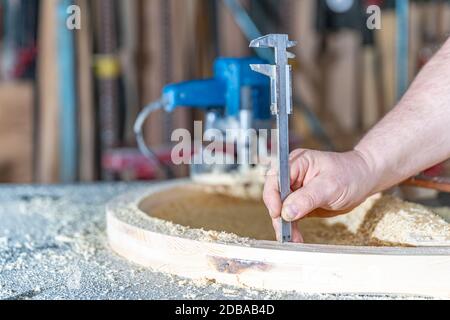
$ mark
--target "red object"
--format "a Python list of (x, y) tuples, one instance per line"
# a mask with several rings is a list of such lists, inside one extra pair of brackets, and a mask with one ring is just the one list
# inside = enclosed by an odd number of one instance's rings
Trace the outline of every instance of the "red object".
[(382, 7), (384, 3), (384, 0), (366, 0), (366, 7), (368, 7), (372, 5), (376, 5), (380, 7)]
[[(107, 152), (102, 159), (102, 167), (113, 173), (120, 174), (126, 174), (137, 180), (152, 180), (156, 178), (157, 168), (155, 168), (149, 160), (136, 149), (115, 149)], [(158, 158), (162, 162), (170, 165), (171, 161), (171, 149), (165, 149), (163, 150), (159, 150), (156, 154)]]
[(424, 175), (430, 177), (437, 177), (445, 174), (445, 168), (444, 164), (439, 164), (425, 171), (424, 170)]
[[(118, 148), (106, 152), (102, 159), (102, 167), (110, 172), (126, 178), (128, 180), (153, 180), (157, 178), (157, 169), (138, 149), (128, 148)], [(163, 147), (165, 148), (153, 149), (153, 150), (160, 161), (168, 166), (172, 165), (172, 161), (171, 157), (172, 151), (172, 147)], [(297, 136), (293, 135), (291, 142), (291, 147), (297, 146), (300, 142)], [(237, 149), (235, 145), (234, 148), (228, 147), (224, 144), (222, 149), (221, 149), (215, 151), (221, 152), (235, 149), (235, 157), (236, 155)], [(269, 140), (268, 145), (269, 150), (271, 149), (270, 142)], [(192, 155), (196, 152), (193, 149)], [(203, 147), (207, 148), (208, 144)]]
[(16, 78), (19, 78), (23, 76), (31, 65), (32, 65), (36, 58), (37, 54), (37, 48), (34, 44), (34, 46), (27, 48), (23, 48), (18, 51), (18, 57), (15, 68), (13, 72), (13, 76)]

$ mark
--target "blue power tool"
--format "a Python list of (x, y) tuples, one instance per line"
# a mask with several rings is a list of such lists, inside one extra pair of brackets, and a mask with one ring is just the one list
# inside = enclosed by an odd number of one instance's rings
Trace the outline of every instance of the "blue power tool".
[[(142, 130), (145, 119), (154, 111), (162, 108), (167, 112), (171, 112), (180, 107), (191, 107), (200, 109), (205, 112), (205, 121), (204, 130), (215, 129), (225, 132), (228, 130), (271, 129), (271, 113), (270, 80), (266, 77), (251, 70), (250, 65), (267, 63), (262, 59), (250, 57), (250, 58), (218, 58), (214, 65), (214, 77), (210, 79), (190, 81), (167, 85), (163, 90), (161, 99), (145, 108), (138, 117), (135, 126), (135, 131), (139, 147), (143, 153), (153, 161), (158, 161), (153, 153), (144, 142)], [(216, 171), (229, 171), (248, 166), (249, 148), (250, 142), (240, 134), (236, 142), (238, 154), (245, 159), (240, 161), (238, 165), (206, 165), (191, 167), (195, 174)]]

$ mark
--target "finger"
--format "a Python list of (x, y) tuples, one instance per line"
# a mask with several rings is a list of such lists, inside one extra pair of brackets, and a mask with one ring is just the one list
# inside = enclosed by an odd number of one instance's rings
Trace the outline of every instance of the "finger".
[[(292, 242), (295, 243), (304, 243), (304, 240), (302, 235), (298, 227), (298, 224), (294, 222), (292, 225)], [(277, 241), (280, 241), (281, 237), (280, 230), (281, 232), (281, 220), (282, 219), (278, 218), (276, 219), (272, 219), (272, 223), (275, 231)]]
[(270, 215), (273, 219), (281, 217), (281, 212), (282, 204), (280, 195), (279, 190), (278, 181), (278, 177), (277, 173), (273, 174), (274, 170), (270, 170), (266, 177), (266, 181), (264, 186), (263, 197), (264, 202), (268, 210)]
[(281, 237), (281, 235), (279, 231), (281, 230), (281, 222), (280, 218), (275, 218), (277, 219), (272, 219), (272, 223), (275, 233), (277, 242), (278, 241), (280, 241)]
[(307, 185), (299, 189), (290, 195), (283, 204), (282, 213), (283, 218), (287, 221), (295, 221), (301, 219), (313, 211), (321, 207), (326, 205), (329, 201), (332, 194), (331, 189), (326, 185), (328, 184), (320, 179), (316, 179)]
[(292, 228), (292, 242), (295, 243), (304, 243), (304, 239), (302, 235), (298, 226), (298, 223), (294, 222), (293, 221)]
[(290, 169), (291, 189), (295, 191), (303, 186), (306, 174), (308, 170), (309, 165), (307, 159), (304, 155), (307, 150), (297, 150), (291, 153), (289, 162), (290, 164)]
[(289, 158), (290, 162), (292, 162), (301, 157), (305, 155), (304, 154), (309, 150), (303, 149), (296, 149), (290, 153)]

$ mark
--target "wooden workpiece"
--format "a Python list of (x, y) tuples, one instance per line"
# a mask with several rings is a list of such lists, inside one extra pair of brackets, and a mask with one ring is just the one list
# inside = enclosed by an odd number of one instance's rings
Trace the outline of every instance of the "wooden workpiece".
[[(188, 181), (179, 181), (151, 186), (145, 193), (124, 195), (107, 205), (107, 231), (110, 246), (114, 251), (131, 261), (157, 271), (194, 279), (208, 279), (219, 283), (275, 290), (295, 291), (305, 293), (342, 293), (395, 294), (450, 298), (450, 250), (447, 225), (436, 217), (436, 224), (442, 226), (430, 229), (431, 234), (436, 234), (437, 246), (425, 247), (382, 247), (300, 244), (280, 244), (274, 241), (254, 240), (215, 230), (214, 219), (220, 220), (226, 214), (233, 218), (226, 223), (220, 222), (226, 228), (238, 228), (235, 230), (256, 230), (243, 213), (253, 211), (250, 202), (243, 202), (237, 207), (237, 198), (224, 198), (228, 205), (213, 210), (221, 196), (207, 193), (198, 205), (197, 221), (199, 216), (213, 217), (205, 220), (208, 225), (204, 227), (208, 232), (197, 227), (189, 228), (182, 225), (189, 223), (190, 212), (183, 207), (191, 203), (195, 207), (193, 198), (199, 190)], [(183, 214), (171, 217), (178, 219), (177, 224), (150, 216), (151, 215), (164, 216), (173, 211), (166, 208), (178, 208)], [(419, 207), (406, 205), (406, 211), (399, 212), (399, 216), (407, 216), (409, 210), (420, 212)], [(424, 245), (435, 245), (430, 239), (422, 239)], [(445, 233), (439, 242), (438, 235), (443, 229)], [(391, 215), (385, 222), (389, 223), (395, 216)], [(401, 200), (392, 200), (397, 205)], [(423, 219), (429, 215), (424, 211)], [(309, 233), (304, 228), (305, 237)], [(409, 228), (406, 223), (403, 228)]]

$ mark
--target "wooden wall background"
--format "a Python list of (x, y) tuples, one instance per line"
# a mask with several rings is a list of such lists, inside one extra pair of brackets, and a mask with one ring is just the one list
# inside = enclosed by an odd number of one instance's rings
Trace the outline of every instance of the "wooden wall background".
[[(377, 46), (362, 48), (360, 35), (355, 31), (345, 30), (328, 35), (325, 39), (315, 29), (317, 0), (281, 0), (287, 21), (283, 29), (299, 42), (296, 52), (294, 91), (319, 118), (339, 151), (350, 147), (377, 121), (395, 105), (395, 13), (391, 10), (383, 11), (383, 28), (375, 35)], [(144, 105), (159, 98), (163, 86), (168, 83), (211, 76), (212, 63), (216, 56), (242, 56), (250, 54), (248, 43), (223, 3), (218, 0), (217, 25), (218, 44), (214, 45), (215, 33), (210, 27), (210, 7), (212, 2), (208, 0), (119, 0), (121, 13), (133, 22), (122, 26), (124, 33), (134, 35), (123, 39), (127, 44), (118, 54), (125, 73), (128, 104), (126, 145), (134, 147), (134, 139), (131, 127), (135, 115)], [(29, 93), (21, 84), (16, 89), (26, 91), (21, 102), (28, 105), (22, 107), (28, 120), (32, 115), (34, 99), (38, 99), (42, 110), (39, 115), (38, 154), (33, 160), (30, 153), (11, 150), (12, 159), (7, 165), (19, 168), (25, 163), (36, 164), (35, 181), (45, 183), (58, 182), (58, 81), (56, 64), (55, 5), (58, 0), (42, 0), (38, 45), (40, 53), (38, 68), (38, 91)], [(80, 156), (81, 160), (80, 177), (82, 181), (91, 181), (95, 179), (97, 169), (93, 161), (98, 143), (93, 136), (96, 108), (95, 93), (92, 82), (92, 16), (83, 14), (83, 24), (87, 27), (77, 34), (78, 80), (80, 123)], [(450, 35), (450, 4), (438, 3), (411, 4), (410, 74), (412, 79), (419, 69), (419, 61), (439, 46)], [(153, 115), (147, 124), (147, 137), (150, 144), (156, 148), (168, 144), (172, 127), (191, 128), (193, 119), (200, 117), (189, 109), (180, 109), (170, 116), (160, 113)], [(4, 83), (0, 85), (0, 99), (0, 122), (5, 124), (18, 122), (17, 114), (7, 111), (15, 101), (8, 96), (12, 84)], [(302, 114), (297, 112), (293, 120), (295, 130), (302, 136), (303, 147), (324, 148), (311, 134), (311, 126)], [(15, 136), (17, 150), (31, 143), (33, 133), (23, 134), (13, 128), (1, 132), (0, 147), (3, 151), (10, 136)], [(13, 173), (25, 170), (8, 170), (8, 177), (0, 172), (0, 181), (26, 182), (32, 180), (33, 171), (24, 175)], [(76, 0), (82, 8), (88, 8), (88, 3), (99, 0)], [(176, 173), (180, 176), (187, 175), (187, 169), (183, 168)], [(251, 0), (242, 0), (244, 6), (251, 9)], [(321, 51), (325, 41), (327, 50)], [(378, 66), (374, 61), (383, 61)]]

